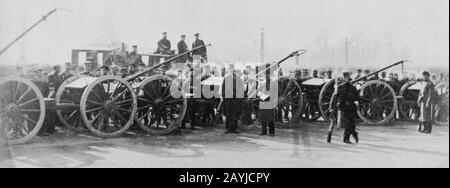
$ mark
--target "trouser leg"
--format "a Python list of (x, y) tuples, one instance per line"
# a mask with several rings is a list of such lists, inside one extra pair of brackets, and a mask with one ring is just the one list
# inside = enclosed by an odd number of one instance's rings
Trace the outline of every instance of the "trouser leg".
[(268, 123), (266, 122), (262, 122), (261, 125), (261, 135), (267, 135), (267, 133)]
[(275, 126), (274, 122), (270, 122), (268, 123), (269, 129), (269, 134), (274, 135), (275, 133)]

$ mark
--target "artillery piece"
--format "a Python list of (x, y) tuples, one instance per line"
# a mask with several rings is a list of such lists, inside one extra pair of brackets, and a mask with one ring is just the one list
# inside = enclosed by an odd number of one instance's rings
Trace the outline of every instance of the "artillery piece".
[[(361, 120), (362, 120), (366, 123), (374, 125), (378, 125), (386, 123), (395, 117), (395, 115), (398, 109), (398, 97), (395, 91), (391, 85), (384, 81), (378, 80), (370, 80), (365, 82), (361, 85), (359, 89), (360, 95), (361, 100), (358, 106), (358, 114)], [(319, 97), (319, 106), (322, 116), (326, 121), (330, 121), (330, 104), (332, 96), (334, 92), (334, 86), (337, 79), (333, 79), (326, 83), (321, 90)], [(352, 84), (357, 84), (362, 81), (366, 80), (372, 76), (376, 75), (381, 72), (388, 69), (398, 65), (402, 65), (407, 61), (401, 61), (391, 65), (352, 81)]]
[(187, 103), (183, 95), (179, 98), (174, 98), (169, 91), (173, 84), (181, 83), (181, 81), (166, 75), (155, 75), (148, 77), (143, 77), (162, 66), (178, 59), (198, 49), (207, 46), (201, 46), (173, 57), (161, 63), (148, 68), (139, 73), (124, 78), (117, 76), (108, 76), (96, 77), (84, 75), (78, 75), (65, 80), (57, 90), (55, 98), (45, 98), (38, 86), (30, 80), (20, 77), (13, 76), (0, 78), (0, 128), (4, 129), (10, 144), (18, 144), (26, 142), (33, 138), (40, 130), (44, 122), (46, 110), (51, 109), (57, 110), (58, 117), (63, 124), (71, 130), (80, 132), (88, 130), (99, 137), (113, 137), (118, 136), (125, 132), (134, 122), (147, 132), (154, 134), (166, 134), (176, 129), (185, 115)]

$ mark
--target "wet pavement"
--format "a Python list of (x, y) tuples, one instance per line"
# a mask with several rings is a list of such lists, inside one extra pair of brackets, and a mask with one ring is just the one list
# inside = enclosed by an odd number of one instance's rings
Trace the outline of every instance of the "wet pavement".
[(164, 136), (151, 136), (139, 131), (135, 132), (129, 132), (120, 138), (106, 139), (97, 138), (88, 133), (77, 134), (64, 130), (45, 138), (36, 138), (28, 143), (0, 149), (0, 167), (189, 167), (238, 167), (289, 167), (419, 167), (449, 167), (449, 126), (434, 126), (433, 134), (427, 135), (416, 133), (416, 126), (412, 123), (400, 122), (387, 126), (374, 126), (362, 125), (358, 127), (361, 139), (359, 144), (348, 145), (342, 143), (342, 130), (336, 130), (331, 144), (326, 143), (327, 123), (314, 122), (286, 128), (278, 128), (276, 137), (258, 136), (258, 127), (254, 125), (251, 130), (243, 131), (239, 134), (224, 134), (223, 128), (208, 128), (193, 130), (184, 130), (176, 134)]

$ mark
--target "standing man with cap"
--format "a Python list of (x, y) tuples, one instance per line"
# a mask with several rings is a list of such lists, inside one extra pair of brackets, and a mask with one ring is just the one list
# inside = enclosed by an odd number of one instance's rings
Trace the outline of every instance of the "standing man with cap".
[(419, 132), (427, 134), (431, 134), (432, 128), (433, 117), (432, 107), (435, 102), (436, 94), (434, 89), (435, 87), (434, 83), (432, 82), (430, 78), (430, 74), (427, 70), (422, 73), (423, 78), (422, 89), (421, 87), (419, 96), (418, 100), (418, 103), (420, 107), (420, 114), (418, 130)]
[[(204, 47), (193, 51), (192, 54), (192, 58), (197, 55), (201, 56), (202, 58), (202, 63), (207, 62), (207, 60), (208, 62), (207, 51), (206, 47)], [(199, 33), (197, 33), (193, 36), (195, 36), (195, 41), (193, 42), (192, 49), (196, 48), (200, 46), (205, 45), (204, 41), (199, 39)]]
[[(186, 35), (181, 35), (181, 41), (178, 42), (177, 46), (178, 50), (178, 54), (180, 54), (184, 53), (188, 51), (188, 47), (185, 41), (186, 37)], [(184, 56), (177, 61), (180, 63), (186, 63), (188, 60), (188, 55), (186, 55)]]
[(353, 136), (357, 144), (359, 141), (359, 137), (356, 131), (356, 120), (358, 117), (357, 111), (357, 107), (355, 103), (359, 101), (359, 95), (358, 91), (355, 86), (350, 83), (351, 79), (350, 76), (350, 72), (344, 72), (343, 74), (344, 80), (343, 84), (338, 86), (338, 90), (336, 98), (337, 98), (337, 102), (336, 106), (341, 112), (340, 119), (341, 123), (345, 130), (344, 133), (344, 143), (348, 144), (352, 144), (349, 137)]

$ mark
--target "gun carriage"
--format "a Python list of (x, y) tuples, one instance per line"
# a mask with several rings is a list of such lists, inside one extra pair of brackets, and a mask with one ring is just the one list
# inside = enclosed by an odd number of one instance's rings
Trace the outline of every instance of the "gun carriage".
[[(370, 80), (370, 77), (374, 76), (383, 71), (399, 65), (403, 65), (406, 61), (400, 61), (358, 79), (352, 81), (353, 84), (358, 86), (360, 94), (360, 99), (358, 106), (358, 114), (361, 120), (368, 124), (377, 125), (383, 124), (388, 122), (394, 118), (398, 109), (399, 102), (399, 97), (393, 87), (388, 82), (380, 80)], [(332, 96), (334, 92), (336, 80), (342, 80), (340, 79), (333, 79), (326, 83), (322, 89), (319, 96), (319, 106), (322, 116), (326, 121), (330, 121), (330, 104)]]
[(4, 129), (11, 144), (19, 144), (29, 141), (38, 133), (44, 122), (46, 110), (53, 109), (57, 111), (57, 115), (61, 123), (73, 131), (80, 132), (88, 130), (99, 137), (114, 137), (123, 134), (134, 122), (145, 131), (152, 134), (166, 134), (176, 129), (184, 117), (188, 105), (182, 89), (179, 98), (173, 98), (171, 91), (171, 87), (181, 87), (181, 80), (165, 74), (147, 76), (159, 68), (184, 56), (195, 50), (205, 46), (202, 46), (170, 58), (163, 62), (148, 68), (140, 72), (124, 77), (109, 75), (98, 77), (91, 75), (76, 75), (65, 80), (56, 91), (54, 98), (45, 96), (48, 91), (42, 91), (34, 81), (15, 76), (5, 77), (0, 80), (0, 112), (1, 128)]

